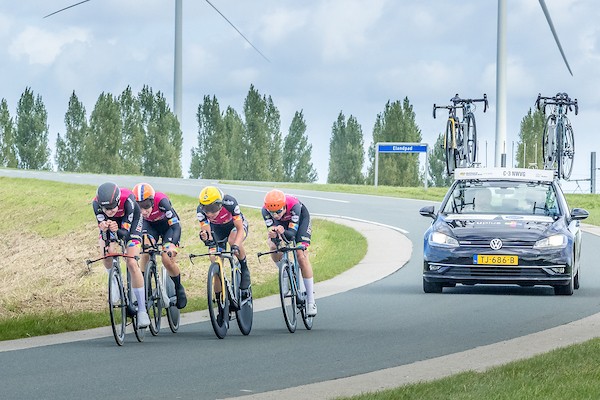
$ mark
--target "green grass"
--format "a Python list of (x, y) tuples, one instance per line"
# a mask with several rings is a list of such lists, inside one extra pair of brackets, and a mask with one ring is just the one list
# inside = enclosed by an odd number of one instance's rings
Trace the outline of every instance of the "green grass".
[(597, 359), (600, 354), (600, 339), (593, 339), (582, 344), (569, 346), (521, 361), (514, 362), (480, 373), (471, 371), (458, 374), (431, 382), (411, 384), (394, 389), (345, 398), (356, 400), (415, 400), (419, 399), (438, 400), (504, 400), (525, 399), (529, 400), (596, 399), (600, 398), (600, 364)]

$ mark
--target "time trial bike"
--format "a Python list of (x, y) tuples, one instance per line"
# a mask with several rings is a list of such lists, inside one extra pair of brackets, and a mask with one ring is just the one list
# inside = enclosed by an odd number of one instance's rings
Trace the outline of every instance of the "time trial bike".
[[(448, 109), (448, 118), (444, 138), (443, 145), (447, 175), (451, 175), (457, 167), (470, 167), (476, 162), (477, 156), (477, 131), (474, 113), (477, 102), (484, 102), (484, 107), (483, 112), (486, 112), (488, 105), (488, 101), (486, 93), (481, 99), (461, 99), (457, 93), (451, 100), (452, 105), (440, 106), (433, 104), (433, 117), (436, 118), (436, 109)], [(462, 113), (462, 119), (457, 115), (457, 109), (461, 109)]]
[[(132, 290), (130, 273), (127, 269), (125, 283), (123, 276), (120, 263), (120, 258), (132, 258), (139, 261), (139, 256), (130, 256), (125, 253), (125, 245), (122, 240), (117, 238), (116, 234), (112, 232), (103, 232), (103, 238), (105, 242), (104, 252), (103, 256), (94, 260), (85, 260), (88, 267), (94, 263), (106, 259), (112, 259), (112, 266), (108, 274), (108, 305), (113, 335), (117, 345), (122, 346), (124, 342), (128, 317), (130, 319), (136, 337), (139, 342), (144, 342), (146, 328), (138, 328), (137, 313), (138, 305)], [(113, 242), (120, 246), (121, 251), (117, 253), (112, 253), (108, 250)]]
[[(258, 258), (267, 254), (282, 253), (282, 259), (278, 262), (279, 276), (280, 300), (285, 323), (290, 333), (294, 333), (297, 326), (297, 314), (301, 314), (304, 325), (307, 330), (311, 330), (313, 326), (313, 321), (314, 317), (308, 316), (307, 307), (308, 305), (306, 291), (304, 287), (302, 275), (297, 258), (296, 251), (301, 251), (307, 249), (302, 245), (296, 245), (295, 241), (286, 241), (282, 239), (275, 240), (277, 248), (271, 251), (257, 253)], [(285, 242), (285, 245), (280, 245)]]
[(150, 331), (154, 337), (160, 332), (163, 309), (165, 310), (169, 326), (172, 332), (176, 333), (179, 327), (180, 319), (180, 311), (176, 306), (176, 294), (174, 282), (170, 278), (165, 267), (157, 262), (157, 255), (161, 256), (164, 251), (161, 243), (158, 243), (151, 237), (145, 234), (142, 239), (142, 254), (148, 254), (148, 262), (145, 269), (144, 277), (146, 292), (147, 309), (150, 321)]
[(189, 254), (191, 263), (194, 257), (211, 256), (211, 264), (208, 271), (207, 282), (207, 299), (209, 314), (214, 332), (219, 339), (223, 339), (226, 335), (229, 327), (229, 322), (235, 317), (238, 327), (243, 335), (248, 335), (251, 331), (253, 320), (253, 302), (251, 286), (244, 290), (240, 289), (241, 275), (241, 268), (239, 262), (232, 251), (228, 250), (227, 237), (220, 242), (206, 242), (210, 252), (202, 254)]
[(536, 106), (538, 110), (542, 110), (546, 115), (546, 106), (552, 106), (552, 113), (547, 117), (544, 128), (542, 142), (544, 169), (557, 171), (558, 177), (566, 180), (570, 177), (573, 167), (573, 162), (575, 150), (573, 129), (567, 115), (567, 111), (572, 111), (574, 106), (575, 115), (578, 115), (578, 103), (577, 99), (572, 100), (567, 93), (558, 93), (554, 96), (550, 97), (545, 97), (538, 94), (536, 101)]

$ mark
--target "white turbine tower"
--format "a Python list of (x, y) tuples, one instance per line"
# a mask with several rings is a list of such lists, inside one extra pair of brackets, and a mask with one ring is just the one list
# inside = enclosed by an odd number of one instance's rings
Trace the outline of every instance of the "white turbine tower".
[[(506, 106), (507, 102), (506, 97), (506, 0), (498, 0), (497, 50), (496, 98), (496, 108), (497, 106), (496, 121), (495, 154), (495, 167), (506, 166)], [(544, 0), (539, 0), (539, 2), (563, 59), (570, 74), (573, 75), (555, 29)]]

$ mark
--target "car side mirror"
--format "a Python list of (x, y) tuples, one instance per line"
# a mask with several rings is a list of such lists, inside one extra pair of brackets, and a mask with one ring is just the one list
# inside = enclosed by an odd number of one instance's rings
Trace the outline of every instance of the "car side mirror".
[(433, 219), (435, 219), (435, 207), (433, 206), (424, 206), (426, 207), (422, 207), (419, 212), (421, 216), (429, 217)]
[(570, 216), (572, 220), (582, 220), (588, 218), (589, 214), (587, 210), (580, 208), (575, 208), (571, 210), (571, 212)]

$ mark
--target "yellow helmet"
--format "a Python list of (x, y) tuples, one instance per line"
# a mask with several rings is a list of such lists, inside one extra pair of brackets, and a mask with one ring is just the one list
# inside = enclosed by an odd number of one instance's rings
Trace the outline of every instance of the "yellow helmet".
[(213, 186), (208, 186), (203, 188), (199, 196), (199, 202), (202, 207), (203, 211), (213, 212), (217, 211), (221, 208), (223, 199), (223, 193), (217, 188)]

